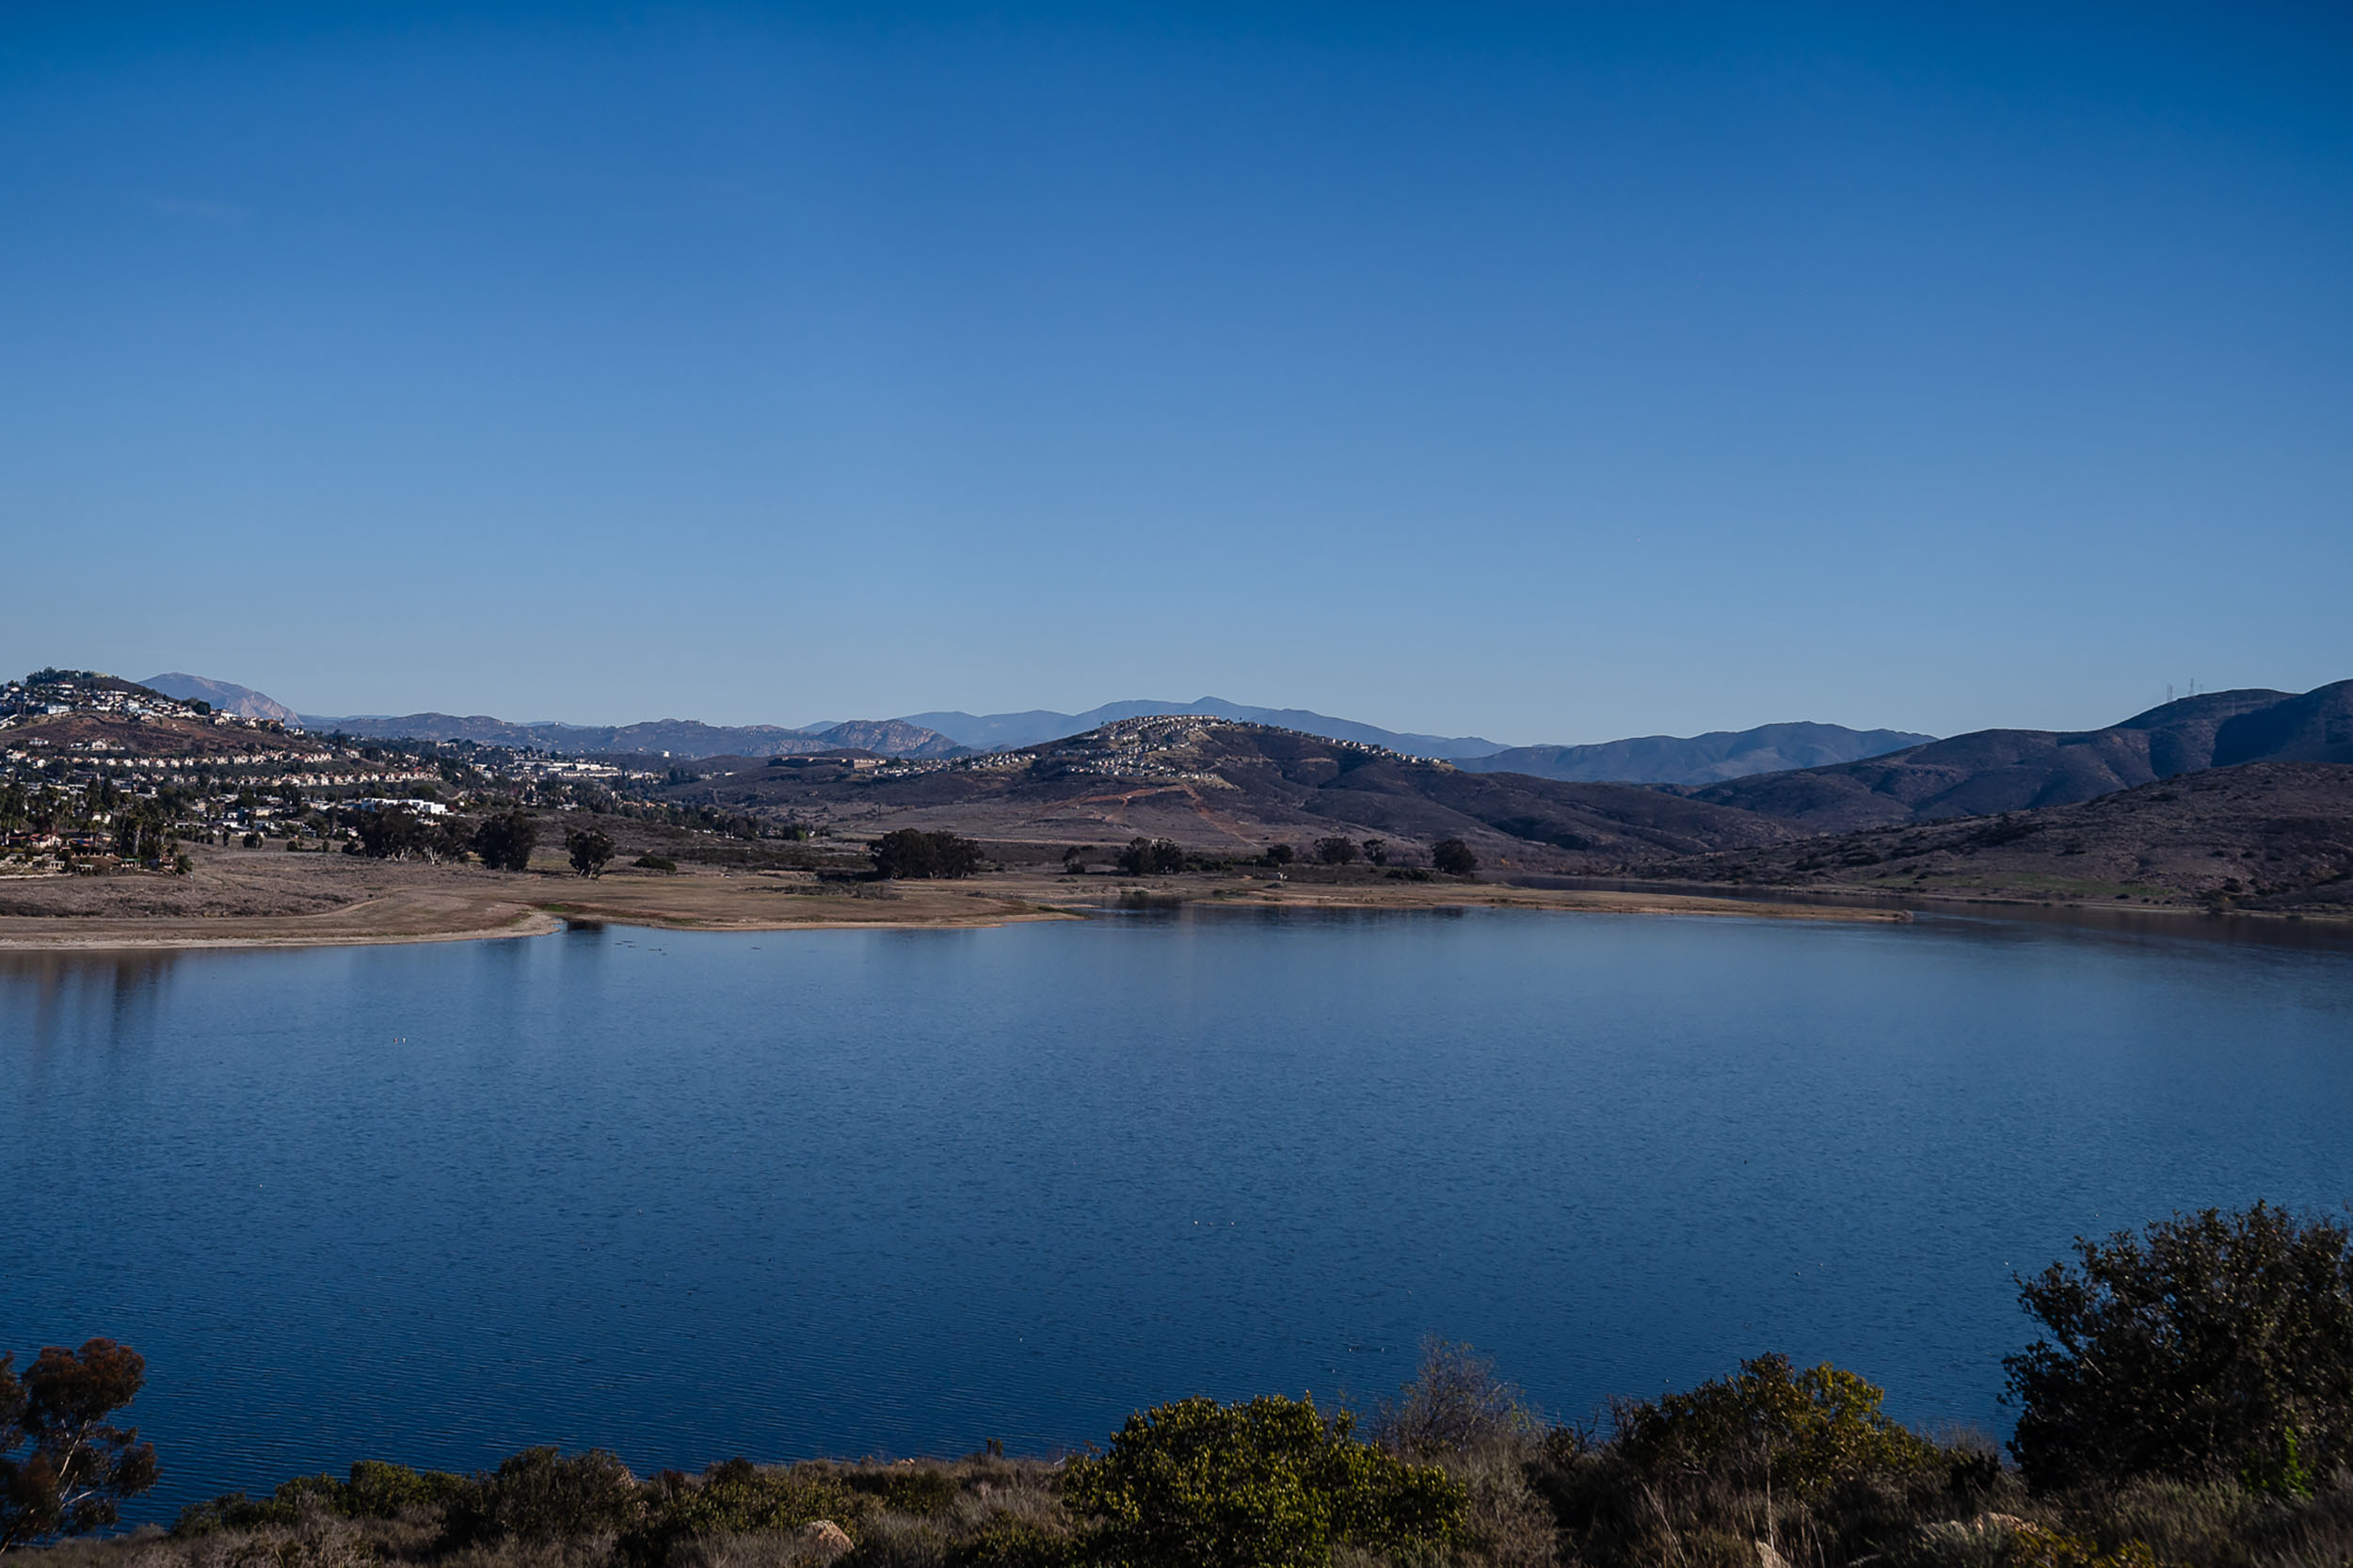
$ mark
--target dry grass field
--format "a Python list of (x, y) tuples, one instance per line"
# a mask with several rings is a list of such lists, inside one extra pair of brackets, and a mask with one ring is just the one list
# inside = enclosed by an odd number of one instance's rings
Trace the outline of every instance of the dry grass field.
[(196, 846), (189, 875), (149, 872), (0, 877), (0, 948), (88, 948), (314, 945), (473, 938), (540, 934), (564, 920), (705, 930), (980, 927), (1024, 920), (1082, 918), (1086, 911), (1139, 900), (1241, 908), (1426, 909), (1450, 907), (1878, 920), (1904, 919), (1898, 911), (1782, 905), (1690, 894), (1521, 888), (1465, 879), (1391, 880), (1369, 870), (1282, 879), (1263, 871), (1129, 878), (1096, 872), (1075, 876), (1032, 864), (953, 881), (876, 882), (842, 872), (774, 865), (684, 865), (674, 873), (618, 865), (594, 879), (573, 875), (555, 854), (542, 848), (528, 873), (503, 873), (474, 866), (374, 860), (342, 855)]

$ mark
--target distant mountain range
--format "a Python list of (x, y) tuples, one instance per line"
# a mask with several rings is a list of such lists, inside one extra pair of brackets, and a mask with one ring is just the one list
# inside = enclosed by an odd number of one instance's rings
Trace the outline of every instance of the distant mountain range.
[[(1467, 773), (1572, 782), (1645, 784), (1814, 832), (1842, 832), (1927, 819), (1991, 813), (2075, 803), (2179, 774), (2250, 761), (2353, 761), (2353, 680), (2297, 695), (2264, 689), (2209, 693), (2165, 705), (2105, 728), (2074, 732), (1992, 729), (1948, 738), (1790, 722), (1686, 738), (1652, 736), (1588, 745), (1506, 747), (1486, 739), (1399, 732), (1306, 711), (1251, 707), (1209, 696), (1186, 702), (1132, 699), (1073, 714), (1046, 710), (977, 715), (952, 710), (803, 728), (770, 726), (722, 727), (672, 718), (616, 727), (513, 722), (481, 715), (299, 716), (301, 727), (367, 738), (456, 740), (567, 753), (766, 758), (851, 749), (920, 760), (1025, 748), (1142, 716), (1200, 714), (1448, 760)], [(147, 680), (157, 692), (246, 716), (295, 720), (285, 706), (250, 688), (174, 671)]]
[(1289, 728), (1186, 715), (1127, 721), (1022, 748), (888, 774), (740, 760), (667, 788), (680, 805), (717, 800), (803, 819), (958, 831), (992, 841), (1115, 844), (1138, 835), (1250, 856), (1278, 840), (1303, 847), (1329, 835), (1376, 834), (1404, 846), (1461, 836), (1492, 864), (1566, 872), (1782, 842), (1800, 835), (1784, 823), (1652, 786), (1549, 780), (1508, 773), (1474, 774), (1450, 765)]
[(425, 712), (404, 715), (297, 715), (260, 692), (228, 682), (174, 673), (145, 682), (169, 696), (210, 701), (216, 708), (365, 738), (463, 741), (572, 754), (627, 753), (693, 759), (726, 756), (764, 757), (851, 749), (925, 759), (1020, 748), (1093, 730), (1105, 724), (1142, 716), (1196, 714), (1255, 723), (1454, 762), (1471, 771), (1517, 773), (1559, 780), (1703, 786), (1756, 773), (1864, 759), (1919, 744), (1933, 737), (1893, 730), (1856, 731), (1837, 725), (1793, 723), (1686, 738), (1657, 736), (1588, 745), (1508, 747), (1486, 738), (1401, 732), (1308, 711), (1249, 706), (1209, 696), (1188, 702), (1139, 699), (1111, 703), (1075, 714), (1044, 709), (978, 715), (952, 710), (794, 728), (773, 726), (718, 727), (687, 720), (660, 720), (612, 728)]
[[(576, 752), (659, 752), (718, 762), (674, 776), (666, 792), (681, 804), (730, 803), (808, 821), (915, 825), (1019, 844), (1115, 843), (1132, 835), (1165, 836), (1202, 851), (1252, 854), (1276, 841), (1305, 846), (1331, 834), (1379, 834), (1411, 867), (1440, 837), (1462, 837), (1486, 863), (1513, 873), (1604, 872), (1696, 881), (2006, 898), (2059, 896), (2133, 904), (2197, 900), (2212, 907), (2353, 908), (2353, 680), (2297, 694), (2258, 688), (2199, 695), (2088, 731), (1987, 729), (1941, 740), (1810, 723), (1577, 746), (1501, 747), (1481, 740), (1402, 734), (1301, 711), (1253, 709), (1219, 700), (1114, 703), (1084, 714), (935, 712), (798, 729), (662, 721), (610, 728), (430, 714), (300, 721), (361, 736), (456, 739)], [(145, 683), (171, 696), (265, 719), (287, 712), (260, 692), (174, 673)], [(782, 763), (786, 756), (854, 750), (927, 760), (899, 770)]]
[(535, 748), (554, 753), (662, 755), (692, 760), (716, 756), (766, 757), (861, 749), (893, 757), (935, 758), (962, 755), (966, 748), (933, 731), (896, 720), (849, 721), (813, 731), (773, 726), (718, 727), (687, 720), (666, 719), (616, 727), (589, 727), (552, 723), (517, 723), (482, 715), (463, 716), (429, 712), (397, 716), (301, 716), (302, 727), (314, 731), (338, 731), (360, 738), (466, 741), (480, 744)]
[(1458, 765), (1477, 772), (1509, 772), (1567, 781), (1643, 782), (1700, 786), (1753, 775), (1842, 763), (1874, 757), (1933, 741), (1934, 736), (1884, 729), (1859, 731), (1834, 725), (1801, 722), (1768, 725), (1737, 732), (1718, 731), (1689, 738), (1652, 736), (1588, 745), (1516, 747), (1459, 760)]
[(2353, 763), (2353, 680), (2297, 695), (2263, 689), (2205, 694), (2163, 705), (2105, 728), (2079, 732), (1990, 729), (1929, 743), (1865, 760), (1747, 777), (1688, 792), (1695, 799), (1771, 817), (1817, 832), (1841, 832), (1931, 819), (1987, 814), (2072, 804), (2184, 774), (2258, 761)]
[(177, 672), (150, 677), (139, 684), (183, 701), (205, 701), (216, 711), (231, 712), (243, 717), (266, 719), (291, 725), (300, 722), (295, 712), (250, 688)]
[(905, 714), (905, 722), (933, 729), (976, 751), (1009, 750), (1075, 735), (1118, 720), (1143, 716), (1195, 714), (1252, 722), (1383, 747), (1402, 753), (1455, 760), (1503, 752), (1504, 744), (1478, 737), (1449, 737), (1396, 731), (1306, 711), (1254, 707), (1207, 696), (1187, 703), (1144, 699), (1110, 703), (1077, 714), (1043, 710), (979, 715), (954, 711)]
[(627, 753), (697, 758), (718, 755), (759, 757), (863, 748), (888, 755), (933, 757), (957, 755), (963, 748), (947, 738), (899, 721), (854, 721), (816, 731), (773, 726), (718, 727), (684, 720), (660, 720), (617, 727), (586, 727), (550, 722), (520, 723), (483, 715), (462, 716), (429, 712), (406, 715), (300, 715), (258, 691), (230, 682), (175, 672), (150, 678), (141, 684), (182, 700), (204, 700), (219, 711), (277, 720), (319, 732), (340, 731), (359, 738), (457, 741), (562, 753)]
[(1137, 700), (1108, 704), (1078, 714), (1044, 710), (981, 715), (951, 711), (910, 714), (906, 721), (939, 732), (977, 751), (1010, 750), (1078, 734), (1118, 720), (1149, 715), (1200, 714), (1256, 723), (1450, 761), (1469, 771), (1515, 773), (1565, 781), (1705, 785), (1756, 773), (1840, 762), (1880, 755), (1935, 739), (1930, 735), (1882, 729), (1860, 731), (1830, 724), (1785, 723), (1686, 738), (1657, 736), (1577, 746), (1550, 745), (1510, 747), (1478, 736), (1449, 737), (1390, 730), (1308, 711), (1254, 707), (1207, 696), (1190, 702)]

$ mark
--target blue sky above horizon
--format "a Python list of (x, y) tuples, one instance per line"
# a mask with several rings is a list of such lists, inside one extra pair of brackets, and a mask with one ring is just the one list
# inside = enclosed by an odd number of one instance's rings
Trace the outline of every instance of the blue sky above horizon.
[(2353, 673), (2353, 18), (2332, 8), (230, 7), (0, 12), (0, 534), (9, 564), (0, 665), (191, 671), (256, 686), (306, 712), (464, 711), (595, 723), (676, 715), (732, 724), (1216, 696), (1523, 744), (1817, 719), (1933, 731), (2105, 724), (2163, 699), (2165, 683), (2301, 689)]

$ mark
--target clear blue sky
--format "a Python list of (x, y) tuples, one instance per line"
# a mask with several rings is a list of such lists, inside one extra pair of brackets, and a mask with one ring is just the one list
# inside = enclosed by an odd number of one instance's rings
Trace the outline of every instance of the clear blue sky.
[(2353, 675), (2353, 40), (2343, 8), (1787, 7), (825, 8), (29, 7), (0, 10), (0, 664), (187, 670), (255, 685), (303, 710), (772, 722), (1216, 695), (1425, 730), (1562, 743), (1802, 718), (1929, 729), (2099, 724), (2160, 700), (2166, 681), (2298, 688)]

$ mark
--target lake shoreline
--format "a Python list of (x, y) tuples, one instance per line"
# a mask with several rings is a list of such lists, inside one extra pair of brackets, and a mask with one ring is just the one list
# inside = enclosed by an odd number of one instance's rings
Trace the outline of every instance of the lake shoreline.
[(1689, 892), (1737, 903), (1749, 901), (1816, 908), (1901, 910), (1919, 915), (2068, 924), (2089, 928), (2160, 931), (2188, 936), (2216, 936), (2232, 931), (2307, 934), (2320, 940), (2353, 942), (2353, 913), (2306, 909), (2215, 908), (2190, 904), (2033, 898), (2020, 893), (1896, 892), (1862, 888), (1794, 888), (1764, 883), (1732, 885), (1616, 877), (1581, 877), (1538, 873), (1513, 879), (1513, 886), (1659, 894)]
[[(1228, 874), (1138, 878), (998, 872), (960, 881), (871, 883), (821, 880), (808, 873), (691, 870), (670, 874), (619, 870), (593, 879), (540, 873), (486, 873), (467, 867), (368, 867), (369, 882), (328, 908), (243, 913), (227, 898), (191, 908), (24, 911), (41, 889), (18, 884), (15, 913), (0, 914), (0, 951), (300, 948), (492, 939), (545, 935), (568, 923), (746, 933), (812, 930), (958, 930), (1093, 917), (1135, 904), (1261, 910), (1427, 911), (1475, 908), (1881, 923), (1908, 922), (1909, 911), (1772, 902), (1681, 891), (1523, 888), (1490, 882), (1297, 882)], [(49, 878), (61, 904), (88, 879)], [(346, 880), (355, 874), (346, 865), (322, 865), (319, 880)], [(160, 893), (200, 892), (157, 878)], [(300, 871), (279, 862), (269, 872)]]
[[(1129, 1406), (1180, 1392), (1381, 1388), (1425, 1335), (1497, 1346), (1538, 1401), (1563, 1413), (1729, 1370), (1731, 1352), (1793, 1343), (1889, 1387), (1893, 1416), (1933, 1429), (2002, 1420), (1993, 1381), (2018, 1343), (2015, 1274), (2073, 1236), (2219, 1200), (2331, 1209), (2344, 1199), (2353, 959), (1922, 916), (1916, 924), (1564, 918), (1118, 900), (1134, 879), (1096, 875), (1062, 893), (1062, 919), (980, 936), (819, 938), (576, 924), (544, 939), (310, 950), (0, 952), (0, 1054), (21, 1187), (37, 1190), (52, 1128), (83, 1128), (74, 1204), (36, 1206), (0, 1304), (32, 1345), (107, 1332), (168, 1369), (138, 1423), (171, 1456), (169, 1507), (384, 1454), (467, 1472), (536, 1440), (616, 1446), (641, 1475), (728, 1455), (958, 1454), (992, 1435), (1020, 1453), (1113, 1430)], [(687, 894), (823, 910), (849, 898), (742, 875), (511, 878), (469, 868), (447, 884), (584, 904)], [(868, 904), (892, 919), (952, 885)], [(1496, 891), (1404, 882), (1426, 901)]]

